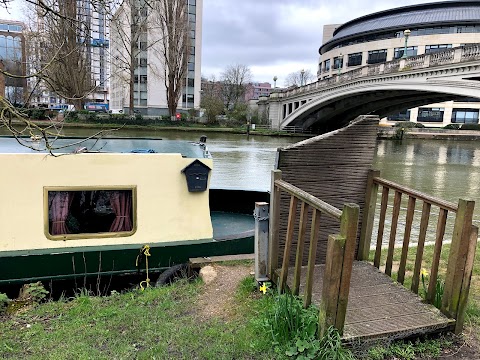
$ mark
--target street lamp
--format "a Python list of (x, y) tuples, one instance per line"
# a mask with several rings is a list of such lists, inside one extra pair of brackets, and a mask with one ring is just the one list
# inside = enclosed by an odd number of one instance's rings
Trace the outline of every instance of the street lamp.
[(411, 32), (409, 29), (405, 29), (407, 30), (404, 30), (404, 36), (405, 40), (404, 47), (404, 52), (402, 58), (407, 58), (407, 51), (408, 37), (410, 36)]
[(278, 76), (274, 76), (273, 78), (274, 84), (274, 88), (276, 88), (276, 82), (278, 78), (276, 77)]
[(304, 77), (305, 71), (303, 68), (300, 73), (301, 73), (301, 86), (305, 85), (303, 84), (304, 82)]

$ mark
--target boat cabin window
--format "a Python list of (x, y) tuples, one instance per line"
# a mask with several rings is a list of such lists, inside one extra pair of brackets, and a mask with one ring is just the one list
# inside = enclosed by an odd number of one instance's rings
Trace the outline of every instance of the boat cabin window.
[(48, 215), (48, 228), (47, 237), (54, 240), (61, 239), (74, 239), (119, 236), (129, 236), (135, 232), (135, 188), (128, 189), (115, 189), (87, 190), (77, 189), (73, 190), (67, 189), (46, 189), (46, 201), (48, 208), (44, 210)]

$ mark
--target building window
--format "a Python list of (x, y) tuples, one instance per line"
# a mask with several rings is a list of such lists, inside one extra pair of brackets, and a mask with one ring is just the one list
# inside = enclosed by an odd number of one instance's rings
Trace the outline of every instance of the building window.
[(343, 56), (335, 57), (334, 60), (333, 68), (335, 69), (339, 69), (343, 68)]
[(360, 51), (359, 53), (355, 53), (351, 54), (348, 55), (348, 61), (347, 66), (357, 66), (362, 64), (362, 54)]
[(395, 114), (388, 115), (387, 118), (388, 121), (410, 121), (410, 110), (408, 109), (403, 111), (402, 111)]
[(387, 52), (386, 48), (381, 50), (377, 50), (369, 51), (368, 54), (368, 58), (367, 63), (370, 64), (374, 64), (379, 63), (386, 62)]
[(48, 238), (54, 240), (61, 240), (106, 237), (119, 236), (131, 236), (136, 230), (136, 187), (128, 187), (130, 188), (96, 189), (46, 188), (44, 197), (45, 205), (45, 233)]
[(147, 75), (141, 75), (140, 78), (140, 83), (145, 83), (143, 84), (147, 83)]
[(140, 58), (139, 61), (139, 66), (142, 67), (147, 67), (147, 59), (144, 58)]
[(453, 109), (452, 114), (451, 122), (454, 123), (477, 124), (479, 120), (479, 110), (477, 109)]
[(444, 108), (419, 108), (417, 120), (417, 122), (443, 122), (444, 112)]
[(427, 45), (425, 48), (425, 54), (433, 53), (438, 52), (444, 51), (447, 49), (452, 47), (452, 45), (450, 44), (441, 44), (439, 45)]
[(326, 72), (330, 71), (330, 59), (326, 60), (324, 62), (324, 70), (322, 71)]
[[(398, 59), (403, 57), (405, 48), (403, 47), (399, 48), (395, 48), (394, 53), (394, 59)], [(406, 56), (408, 57), (417, 55), (418, 48), (417, 46), (413, 46), (411, 47), (407, 47), (407, 52)]]
[(194, 87), (194, 79), (190, 78), (189, 77), (187, 81), (188, 87)]

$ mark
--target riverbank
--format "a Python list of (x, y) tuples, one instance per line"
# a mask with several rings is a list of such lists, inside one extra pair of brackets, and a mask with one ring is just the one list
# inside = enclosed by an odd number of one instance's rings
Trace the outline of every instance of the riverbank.
[[(185, 121), (179, 121), (178, 124), (170, 125), (157, 124), (154, 120), (152, 125), (119, 124), (105, 123), (91, 123), (71, 122), (53, 121), (33, 120), (34, 124), (43, 127), (51, 126), (53, 124), (57, 127), (61, 127), (67, 129), (87, 129), (110, 130), (120, 129), (131, 130), (173, 131), (194, 132), (226, 133), (233, 134), (247, 135), (247, 130), (246, 126), (234, 127), (215, 125), (209, 125)], [(248, 135), (267, 136), (292, 137), (304, 138), (313, 136), (312, 134), (264, 129), (249, 129)], [(21, 125), (21, 122), (13, 122)]]
[(380, 139), (393, 139), (397, 140), (406, 139), (452, 140), (474, 141), (480, 140), (480, 131), (472, 130), (437, 129), (429, 128), (404, 128), (406, 129), (385, 127), (380, 126), (378, 131), (377, 138)]

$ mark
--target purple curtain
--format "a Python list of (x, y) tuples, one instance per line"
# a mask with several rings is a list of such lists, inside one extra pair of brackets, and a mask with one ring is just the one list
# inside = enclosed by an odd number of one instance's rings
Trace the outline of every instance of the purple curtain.
[(73, 199), (73, 193), (65, 191), (61, 191), (59, 192), (55, 192), (50, 206), (50, 209), (52, 217), (51, 231), (49, 232), (53, 235), (69, 234), (70, 233), (66, 225), (66, 220), (68, 216), (70, 207)]
[(114, 232), (131, 231), (133, 227), (131, 218), (132, 196), (131, 191), (112, 191), (110, 197), (110, 201), (112, 209), (116, 216), (110, 228), (110, 232)]

